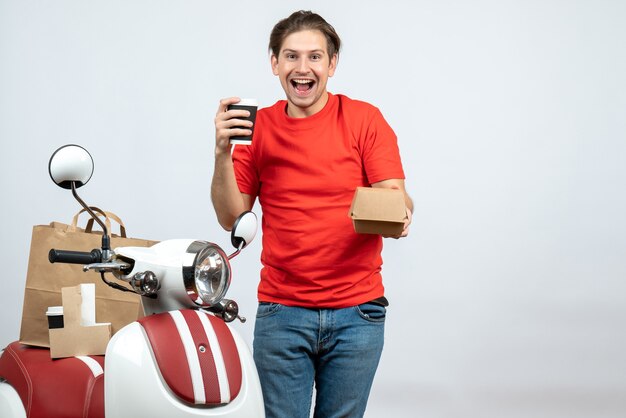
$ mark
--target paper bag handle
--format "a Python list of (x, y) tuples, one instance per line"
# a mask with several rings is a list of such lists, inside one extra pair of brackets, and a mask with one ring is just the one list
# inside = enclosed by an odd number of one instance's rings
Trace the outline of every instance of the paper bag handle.
[[(120, 217), (113, 213), (112, 212), (104, 211), (105, 217), (105, 224), (107, 225), (107, 229), (111, 232), (111, 224), (110, 220), (112, 219), (114, 221), (119, 225), (120, 229), (120, 237), (125, 238), (127, 237), (125, 225), (124, 224)], [(87, 233), (91, 232), (93, 227), (94, 221), (93, 219), (89, 219), (86, 226), (85, 230)]]
[[(124, 224), (118, 216), (113, 213), (105, 211), (99, 208), (94, 206), (90, 206), (90, 209), (95, 213), (99, 215), (104, 218), (104, 221), (108, 231), (111, 231), (111, 223), (110, 219), (112, 219), (120, 225), (120, 236), (126, 239), (126, 230)], [(87, 210), (83, 208), (73, 217), (71, 227), (77, 229), (79, 216)], [(89, 218), (84, 231), (88, 233), (92, 232), (94, 220), (91, 218)]]
[[(94, 206), (90, 206), (89, 208), (94, 212), (100, 214), (105, 220), (106, 226), (107, 224), (107, 229), (110, 229), (110, 222), (107, 218), (106, 212), (99, 208)], [(78, 213), (76, 213), (72, 219), (72, 221), (71, 225), (73, 228), (77, 228), (79, 216), (83, 213), (86, 212), (86, 208), (82, 208)]]

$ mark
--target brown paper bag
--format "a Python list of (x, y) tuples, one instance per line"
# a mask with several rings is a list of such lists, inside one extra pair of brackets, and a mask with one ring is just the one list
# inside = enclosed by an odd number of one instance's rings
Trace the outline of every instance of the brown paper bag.
[[(58, 306), (62, 304), (61, 289), (83, 283), (96, 283), (96, 321), (101, 322), (111, 322), (113, 334), (126, 325), (143, 315), (140, 297), (133, 293), (116, 290), (103, 283), (99, 273), (82, 271), (82, 265), (57, 263), (51, 264), (48, 259), (48, 253), (50, 249), (86, 251), (101, 247), (102, 232), (90, 230), (94, 221), (87, 224), (85, 229), (78, 227), (79, 215), (85, 211), (81, 210), (74, 217), (70, 225), (54, 222), (49, 225), (38, 225), (33, 228), (23, 308), (20, 336), (20, 343), (31, 345), (49, 347), (49, 339), (47, 319), (45, 314), (49, 306)], [(150, 246), (158, 242), (144, 239), (127, 238), (124, 225), (116, 215), (91, 207), (104, 220), (110, 233), (111, 218), (120, 225), (120, 235), (111, 234), (111, 244), (112, 248), (123, 246)], [(119, 284), (126, 284), (109, 276), (108, 278)]]

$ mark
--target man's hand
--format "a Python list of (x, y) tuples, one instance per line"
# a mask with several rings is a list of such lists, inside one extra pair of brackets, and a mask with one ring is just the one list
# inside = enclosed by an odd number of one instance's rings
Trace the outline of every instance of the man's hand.
[(408, 236), (409, 231), (409, 227), (411, 223), (412, 219), (412, 213), (411, 211), (407, 206), (406, 211), (406, 217), (404, 221), (404, 225), (403, 230), (400, 235), (381, 235), (385, 238), (392, 238), (397, 239), (402, 238)]
[(383, 188), (400, 190), (404, 193), (406, 206), (406, 217), (405, 217), (403, 230), (400, 234), (396, 235), (381, 235), (385, 238), (392, 238), (396, 239), (408, 236), (409, 231), (409, 227), (411, 223), (412, 219), (413, 202), (406, 192), (404, 180), (402, 179), (388, 179), (373, 184), (370, 186), (377, 188)]
[(215, 134), (216, 142), (215, 155), (226, 153), (230, 154), (231, 145), (229, 141), (232, 136), (248, 136), (252, 134), (251, 129), (243, 129), (238, 127), (252, 127), (252, 122), (244, 119), (237, 119), (241, 117), (244, 118), (249, 116), (249, 111), (237, 109), (231, 110), (227, 110), (229, 105), (240, 102), (240, 98), (236, 97), (229, 97), (221, 100), (214, 120), (216, 133)]

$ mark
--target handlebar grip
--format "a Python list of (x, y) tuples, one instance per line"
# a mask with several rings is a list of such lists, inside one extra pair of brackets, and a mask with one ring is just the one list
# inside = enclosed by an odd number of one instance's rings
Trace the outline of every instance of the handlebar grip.
[(89, 264), (101, 262), (102, 258), (102, 254), (100, 250), (95, 249), (90, 252), (71, 251), (65, 250), (59, 250), (51, 249), (48, 254), (48, 258), (51, 263), (59, 262), (59, 263), (82, 264)]

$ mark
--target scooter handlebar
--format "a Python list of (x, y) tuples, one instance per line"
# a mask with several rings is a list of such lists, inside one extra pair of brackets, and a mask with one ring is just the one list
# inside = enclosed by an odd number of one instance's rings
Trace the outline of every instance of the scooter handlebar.
[(84, 264), (82, 265), (88, 264), (97, 263), (102, 261), (102, 253), (99, 249), (95, 249), (89, 252), (62, 250), (50, 249), (48, 256), (50, 263), (55, 263)]

